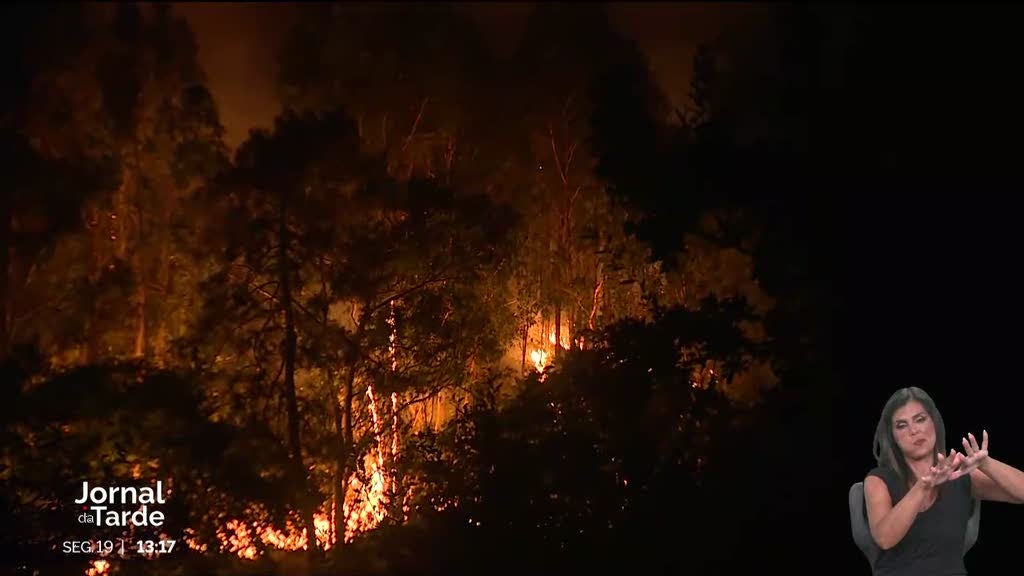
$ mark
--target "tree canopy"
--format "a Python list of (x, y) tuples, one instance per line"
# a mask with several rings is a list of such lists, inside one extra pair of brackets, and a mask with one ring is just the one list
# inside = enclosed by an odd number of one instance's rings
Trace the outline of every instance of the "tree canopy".
[[(287, 35), (280, 56), (281, 115), (230, 152), (190, 27), (168, 7), (130, 4), (21, 8), (17, 16), (27, 29), (5, 37), (25, 55), (10, 69), (14, 88), (4, 95), (0, 148), (13, 161), (0, 212), (3, 269), (0, 410), (0, 508), (16, 536), (0, 536), (0, 556), (95, 573), (297, 573), (550, 572), (624, 565), (631, 570), (739, 570), (762, 553), (783, 557), (781, 536), (767, 537), (748, 558), (722, 557), (737, 541), (749, 542), (764, 523), (738, 525), (730, 519), (765, 492), (788, 489), (792, 476), (773, 477), (751, 492), (744, 471), (771, 464), (771, 449), (792, 427), (806, 424), (791, 393), (823, 376), (819, 284), (811, 283), (813, 218), (802, 208), (810, 189), (799, 168), (806, 159), (805, 116), (813, 86), (801, 76), (802, 51), (770, 34), (751, 47), (726, 39), (696, 52), (693, 109), (673, 111), (640, 47), (617, 32), (603, 6), (537, 6), (512, 56), (497, 58), (470, 19), (453, 7), (310, 6)], [(64, 540), (126, 537), (118, 528), (99, 533), (77, 522), (71, 493), (85, 480), (94, 485), (147, 484), (159, 480), (171, 490), (161, 537), (176, 540), (180, 550), (158, 561), (110, 557), (105, 567), (57, 552)], [(798, 11), (780, 11), (779, 27), (801, 42), (812, 42)], [(753, 74), (768, 59), (793, 81), (766, 82)], [(749, 98), (761, 86), (771, 98)]]

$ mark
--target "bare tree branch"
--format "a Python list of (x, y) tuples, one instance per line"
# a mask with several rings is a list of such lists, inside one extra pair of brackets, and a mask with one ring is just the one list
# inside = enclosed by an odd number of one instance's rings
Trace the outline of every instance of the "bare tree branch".
[(559, 155), (552, 124), (549, 121), (548, 128), (552, 153), (556, 163), (556, 168), (563, 185), (567, 186), (567, 176), (562, 166), (561, 160)]
[(578, 141), (574, 141), (571, 145), (568, 151), (566, 163), (566, 173), (570, 170), (571, 165), (574, 158), (574, 154), (577, 148)]
[(429, 100), (429, 94), (422, 101), (417, 115), (411, 128), (410, 132), (406, 138), (402, 148), (403, 153), (407, 149), (411, 141), (415, 134), (424, 112), (425, 107)]
[(435, 276), (400, 292), (371, 307), (367, 310), (366, 314), (371, 315), (381, 308), (388, 305), (393, 301), (399, 300), (407, 296), (432, 284), (445, 282), (457, 279), (453, 277)]

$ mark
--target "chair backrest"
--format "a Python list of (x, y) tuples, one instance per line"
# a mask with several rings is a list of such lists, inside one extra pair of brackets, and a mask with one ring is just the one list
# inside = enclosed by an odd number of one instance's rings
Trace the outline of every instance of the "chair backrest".
[(965, 536), (965, 540), (964, 555), (973, 547), (977, 540), (980, 526), (980, 510), (981, 502), (977, 499), (972, 499), (972, 512), (968, 522)]
[[(866, 511), (863, 482), (857, 482), (851, 486), (849, 493), (849, 503), (852, 535), (855, 543), (865, 556), (873, 569), (881, 551), (870, 532)], [(973, 547), (977, 540), (980, 526), (980, 501), (972, 498), (972, 511), (965, 532), (964, 555)]]
[(852, 536), (855, 543), (865, 556), (873, 570), (881, 550), (871, 534), (866, 514), (866, 509), (864, 497), (864, 487), (863, 482), (857, 482), (851, 486), (849, 493), (849, 504)]

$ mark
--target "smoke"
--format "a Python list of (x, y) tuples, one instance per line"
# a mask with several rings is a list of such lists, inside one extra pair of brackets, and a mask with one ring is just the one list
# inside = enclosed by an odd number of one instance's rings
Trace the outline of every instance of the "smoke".
[(232, 150), (245, 140), (251, 127), (270, 127), (281, 106), (276, 87), (277, 67), (277, 55), (289, 27), (295, 22), (302, 7), (292, 4), (232, 3), (176, 3), (174, 7), (175, 12), (185, 17), (195, 34), (199, 48), (199, 60), (206, 73), (208, 86), (217, 101), (222, 122), (226, 131), (226, 143)]
[[(200, 62), (207, 74), (208, 85), (218, 104), (228, 146), (233, 149), (246, 138), (251, 128), (271, 126), (281, 107), (276, 85), (278, 53), (288, 29), (297, 20), (302, 4), (224, 3), (174, 3), (174, 10), (187, 19), (197, 38)], [(619, 31), (636, 42), (647, 55), (653, 70), (673, 104), (678, 107), (689, 104), (689, 85), (697, 43), (714, 42), (724, 27), (736, 26), (767, 9), (756, 5), (633, 3), (609, 5), (609, 13)], [(507, 55), (513, 51), (532, 8), (532, 3), (459, 4), (475, 22), (498, 54)]]

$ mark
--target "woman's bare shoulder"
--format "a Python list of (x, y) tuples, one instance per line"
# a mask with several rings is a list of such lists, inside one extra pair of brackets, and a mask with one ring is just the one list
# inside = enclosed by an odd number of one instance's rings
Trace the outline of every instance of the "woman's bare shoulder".
[(882, 496), (891, 499), (889, 484), (891, 480), (891, 471), (883, 467), (876, 467), (867, 473), (864, 480), (865, 497), (873, 496), (878, 497)]

